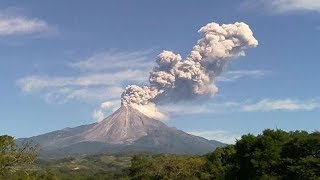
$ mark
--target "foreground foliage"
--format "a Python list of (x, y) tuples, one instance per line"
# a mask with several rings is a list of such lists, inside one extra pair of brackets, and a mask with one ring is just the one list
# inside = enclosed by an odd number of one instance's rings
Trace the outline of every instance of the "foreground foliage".
[(137, 156), (133, 158), (130, 170), (130, 176), (134, 179), (243, 179), (247, 180), (256, 179), (284, 179), (288, 180), (303, 179), (320, 179), (320, 132), (310, 133), (303, 131), (287, 132), (280, 130), (265, 130), (261, 135), (255, 136), (250, 134), (242, 136), (235, 144), (219, 148), (203, 157), (188, 157), (161, 155), (160, 156), (146, 157)]
[(261, 134), (256, 136), (249, 134), (244, 136), (234, 144), (219, 148), (213, 152), (203, 156), (156, 155), (98, 155), (73, 157), (56, 160), (39, 160), (35, 162), (36, 156), (35, 146), (25, 145), (22, 149), (17, 148), (11, 136), (0, 136), (0, 179), (46, 179), (48, 180), (71, 179), (143, 179), (240, 179), (249, 180), (262, 179), (270, 180), (275, 179), (291, 180), (320, 179), (320, 132), (309, 133), (304, 131), (287, 132), (280, 130), (266, 130)]
[(6, 179), (11, 176), (18, 174), (22, 174), (18, 176), (20, 176), (24, 175), (28, 176), (29, 172), (25, 171), (24, 170), (24, 169), (29, 168), (33, 164), (36, 159), (37, 155), (37, 146), (33, 146), (31, 142), (26, 142), (22, 144), (21, 148), (18, 148), (12, 136), (2, 135), (4, 136), (0, 136), (0, 178), (2, 179)]
[(237, 141), (235, 145), (228, 146), (223, 148), (219, 148), (215, 151), (207, 155), (208, 163), (207, 168), (212, 176), (212, 178), (223, 179), (286, 179), (290, 180), (297, 179), (320, 179), (320, 133), (316, 132), (310, 134), (304, 131), (288, 132), (280, 130), (265, 130), (262, 135), (254, 136), (249, 134), (242, 136), (241, 140)]

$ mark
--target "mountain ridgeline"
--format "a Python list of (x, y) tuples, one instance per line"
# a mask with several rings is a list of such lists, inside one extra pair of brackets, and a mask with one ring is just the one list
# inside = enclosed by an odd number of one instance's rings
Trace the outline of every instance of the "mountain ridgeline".
[(184, 154), (204, 154), (212, 151), (218, 147), (224, 146), (224, 144), (220, 142), (203, 138), (189, 134), (175, 128), (169, 127), (162, 122), (151, 118), (130, 106), (121, 106), (118, 110), (100, 122), (86, 125), (79, 126), (74, 128), (68, 128), (28, 138), (17, 139), (17, 142), (20, 143), (25, 140), (30, 140), (34, 143), (39, 144), (41, 149), (40, 156), (49, 157), (62, 157), (75, 155), (108, 153), (112, 154), (123, 153), (134, 153), (138, 152), (157, 153)]

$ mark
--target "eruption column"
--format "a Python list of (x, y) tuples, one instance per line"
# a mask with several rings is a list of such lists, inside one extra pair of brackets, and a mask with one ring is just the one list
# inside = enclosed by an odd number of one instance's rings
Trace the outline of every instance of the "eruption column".
[(214, 82), (214, 78), (220, 75), (229, 61), (240, 56), (245, 56), (244, 49), (251, 48), (258, 46), (258, 41), (254, 38), (253, 33), (248, 25), (242, 22), (237, 22), (233, 24), (226, 24), (220, 25), (216, 23), (209, 23), (198, 31), (203, 36), (197, 42), (188, 56), (183, 61), (180, 55), (173, 52), (165, 50), (158, 55), (156, 61), (157, 65), (150, 73), (149, 80), (150, 84), (147, 86), (128, 85), (122, 94), (121, 99), (122, 105), (147, 105), (150, 103), (154, 103), (171, 101), (187, 100), (214, 95), (218, 90)]

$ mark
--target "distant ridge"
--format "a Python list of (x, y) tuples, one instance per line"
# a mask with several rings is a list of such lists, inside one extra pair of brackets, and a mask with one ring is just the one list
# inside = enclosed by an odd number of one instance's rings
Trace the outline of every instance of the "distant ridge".
[(66, 128), (61, 130), (55, 131), (41, 135), (28, 138), (17, 139), (18, 144), (24, 140), (31, 140), (35, 143), (39, 144), (41, 148), (41, 156), (52, 157), (60, 157), (74, 155), (108, 153), (119, 153), (140, 152), (161, 153), (184, 154), (202, 154), (213, 151), (216, 148), (224, 145), (223, 143), (216, 141), (207, 139), (189, 134), (177, 129), (169, 127), (162, 122), (151, 118), (130, 106), (121, 106), (119, 109), (99, 123), (84, 125), (73, 128)]

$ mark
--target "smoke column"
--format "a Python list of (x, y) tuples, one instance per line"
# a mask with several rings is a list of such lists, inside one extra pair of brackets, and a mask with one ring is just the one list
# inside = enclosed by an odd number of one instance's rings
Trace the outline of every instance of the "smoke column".
[(149, 80), (150, 84), (145, 86), (129, 85), (121, 95), (121, 104), (124, 105), (142, 106), (163, 102), (175, 102), (181, 100), (189, 100), (197, 98), (212, 96), (219, 91), (214, 82), (215, 77), (219, 76), (229, 61), (240, 56), (244, 56), (245, 54), (244, 49), (251, 48), (258, 46), (258, 41), (254, 38), (253, 33), (248, 25), (242, 22), (237, 22), (233, 24), (226, 24), (220, 25), (216, 23), (210, 23), (200, 28), (199, 32), (202, 36), (193, 47), (189, 55), (183, 60), (180, 54), (165, 50), (158, 55), (156, 59), (157, 66), (150, 72)]

